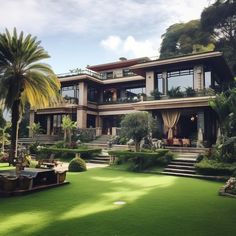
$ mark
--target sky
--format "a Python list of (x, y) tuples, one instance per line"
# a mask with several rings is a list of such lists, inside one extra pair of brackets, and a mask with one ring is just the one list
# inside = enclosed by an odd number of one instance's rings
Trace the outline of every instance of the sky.
[(186, 22), (193, 19), (198, 19), (203, 9), (213, 2), (209, 0), (111, 0), (0, 0), (0, 32), (3, 32), (7, 27), (11, 32), (14, 27), (19, 31), (23, 30), (26, 34), (30, 33), (41, 41), (41, 44), (51, 57), (47, 61), (52, 67), (57, 74), (70, 72), (68, 71), (72, 69), (79, 68), (83, 69), (88, 65), (102, 64), (108, 62), (117, 61), (121, 57), (132, 58), (145, 56), (152, 57), (158, 57), (161, 41), (161, 37), (169, 26), (175, 23)]

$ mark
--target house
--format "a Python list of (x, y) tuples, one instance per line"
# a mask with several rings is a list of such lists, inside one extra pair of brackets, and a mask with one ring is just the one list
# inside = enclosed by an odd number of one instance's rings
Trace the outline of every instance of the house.
[[(47, 135), (58, 135), (61, 131), (62, 116), (68, 114), (71, 116), (72, 120), (77, 121), (77, 125), (79, 129), (93, 129), (97, 136), (104, 134), (116, 135), (119, 131), (120, 122), (123, 115), (129, 113), (139, 111), (147, 111), (151, 113), (156, 120), (159, 132), (165, 139), (178, 141), (168, 144), (179, 145), (190, 145), (189, 141), (201, 141), (201, 146), (203, 142), (209, 146), (215, 143), (217, 136), (217, 118), (215, 113), (209, 106), (209, 100), (214, 97), (215, 92), (225, 91), (233, 80), (233, 76), (221, 52), (209, 52), (205, 53), (186, 55), (165, 59), (151, 60), (145, 57), (128, 60), (124, 58), (120, 58), (117, 62), (88, 66), (86, 70), (78, 70), (71, 73), (58, 76), (61, 83), (61, 93), (64, 98), (63, 102), (55, 107), (51, 107), (30, 112), (30, 123), (39, 122)], [(153, 97), (153, 90), (157, 96)]]

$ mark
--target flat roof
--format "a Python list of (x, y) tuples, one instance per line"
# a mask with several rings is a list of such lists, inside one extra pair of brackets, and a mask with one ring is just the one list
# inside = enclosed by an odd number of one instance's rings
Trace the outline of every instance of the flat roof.
[(124, 59), (114, 62), (102, 64), (95, 65), (89, 66), (87, 66), (87, 69), (97, 72), (99, 72), (113, 69), (129, 67), (137, 64), (138, 63), (142, 63), (151, 60), (147, 57), (140, 57), (142, 58), (126, 59), (124, 57)]
[(151, 70), (166, 70), (178, 67), (178, 66), (182, 66), (182, 67), (191, 65), (195, 64), (196, 65), (199, 63), (210, 65), (217, 71), (220, 76), (227, 76), (229, 80), (230, 79), (233, 79), (233, 75), (223, 56), (223, 53), (218, 51), (214, 51), (212, 52), (207, 52), (194, 54), (178, 56), (169, 58), (161, 59), (159, 59), (138, 64), (131, 66), (130, 69), (136, 73), (141, 75), (144, 76), (146, 71)]

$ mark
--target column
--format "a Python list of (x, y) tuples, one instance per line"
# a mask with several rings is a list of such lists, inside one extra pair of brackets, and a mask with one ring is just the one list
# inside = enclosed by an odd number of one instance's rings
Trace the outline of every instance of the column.
[(202, 90), (204, 87), (204, 75), (203, 66), (201, 65), (197, 66), (195, 66), (194, 69), (193, 74), (194, 72), (194, 90)]
[(87, 106), (87, 84), (84, 82), (80, 82), (79, 85), (79, 105), (86, 106)]
[[(34, 124), (35, 118), (35, 114), (33, 110), (30, 110), (29, 121), (29, 126), (32, 126), (33, 122)], [(30, 128), (29, 131), (29, 137), (31, 137), (32, 139), (33, 135), (32, 131)]]
[(77, 127), (83, 129), (87, 128), (87, 112), (86, 110), (78, 109), (77, 112)]
[(49, 114), (47, 117), (47, 135), (50, 135), (51, 133), (51, 118)]
[(153, 75), (155, 75), (154, 71), (149, 71), (151, 72), (146, 72), (146, 94), (147, 96), (151, 96), (151, 93), (154, 89), (155, 76)]

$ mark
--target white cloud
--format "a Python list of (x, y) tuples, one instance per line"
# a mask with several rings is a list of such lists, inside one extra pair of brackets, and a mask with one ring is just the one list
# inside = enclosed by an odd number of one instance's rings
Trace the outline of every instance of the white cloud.
[(28, 32), (49, 34), (61, 32), (66, 33), (81, 33), (97, 35), (108, 34), (116, 34), (126, 36), (130, 34), (134, 35), (138, 35), (158, 33), (161, 34), (166, 27), (170, 24), (176, 23), (176, 21), (187, 21), (195, 18), (199, 18), (203, 8), (208, 5), (209, 0), (200, 0), (196, 1), (182, 0), (119, 0), (114, 1), (108, 0), (101, 0), (97, 1), (93, 0), (23, 0), (0, 0), (1, 9), (0, 20), (1, 24), (0, 28), (6, 27), (11, 28), (15, 26)]
[(123, 40), (118, 36), (113, 36), (110, 36), (105, 39), (101, 41), (101, 46), (107, 50), (111, 51), (117, 54), (117, 55), (130, 57), (134, 57), (151, 56), (149, 57), (157, 56), (158, 52), (158, 48), (157, 45), (159, 45), (157, 42), (149, 40), (136, 40), (133, 36), (129, 36)]
[(119, 48), (122, 42), (121, 38), (118, 36), (114, 36), (112, 35), (110, 36), (106, 39), (101, 41), (101, 45), (105, 48), (111, 50), (115, 50), (113, 51), (119, 50)]

